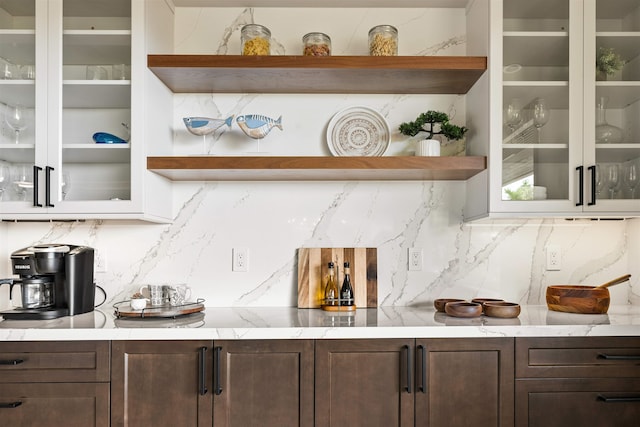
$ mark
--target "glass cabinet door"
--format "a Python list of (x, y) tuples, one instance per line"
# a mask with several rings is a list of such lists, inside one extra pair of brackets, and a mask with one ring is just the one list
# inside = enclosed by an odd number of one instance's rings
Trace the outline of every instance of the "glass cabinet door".
[(580, 82), (576, 73), (581, 70), (572, 62), (571, 45), (581, 38), (574, 36), (581, 28), (573, 28), (578, 14), (570, 0), (508, 0), (503, 2), (502, 61), (502, 194), (501, 199), (506, 211), (521, 201), (527, 201), (526, 211), (549, 210), (549, 201), (556, 201), (556, 210), (575, 210), (573, 189), (572, 158), (581, 156), (580, 116), (576, 116), (575, 107), (579, 93), (575, 89)]
[(585, 91), (587, 95), (585, 104), (586, 142), (595, 147), (590, 157), (584, 162), (595, 166), (593, 191), (596, 199), (595, 210), (640, 211), (640, 202), (629, 202), (640, 197), (640, 0), (592, 0), (585, 3), (585, 22), (595, 24), (595, 33), (591, 32), (585, 40)]
[[(131, 153), (129, 141), (129, 131), (131, 122), (131, 0), (62, 0), (62, 105), (61, 116), (56, 134), (61, 135), (61, 157), (58, 188), (58, 199), (70, 205), (80, 201), (91, 201), (90, 206), (100, 206), (99, 201), (131, 201)], [(73, 210), (84, 210), (76, 203)]]
[(38, 136), (45, 133), (44, 122), (36, 113), (36, 70), (38, 77), (39, 90), (44, 91), (44, 85), (39, 85), (46, 77), (46, 73), (40, 74), (45, 64), (39, 63), (40, 57), (36, 58), (36, 0), (2, 0), (0, 4), (0, 170), (0, 205), (3, 211), (28, 207), (33, 201), (33, 169), (36, 158), (35, 143)]

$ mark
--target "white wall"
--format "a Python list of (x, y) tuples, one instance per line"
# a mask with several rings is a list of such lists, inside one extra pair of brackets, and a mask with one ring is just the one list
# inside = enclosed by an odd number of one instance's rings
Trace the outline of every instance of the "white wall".
[[(107, 289), (110, 303), (125, 299), (144, 283), (187, 283), (210, 306), (294, 306), (296, 302), (296, 249), (300, 247), (377, 247), (379, 299), (381, 305), (429, 305), (435, 297), (498, 297), (527, 304), (544, 304), (544, 288), (551, 283), (597, 284), (634, 269), (635, 296), (628, 284), (611, 288), (614, 303), (638, 302), (638, 266), (632, 265), (640, 254), (640, 221), (602, 221), (522, 220), (496, 224), (466, 224), (462, 222), (466, 184), (459, 182), (199, 182), (174, 184), (175, 221), (170, 225), (101, 221), (70, 223), (12, 223), (0, 227), (0, 253), (6, 261), (10, 251), (42, 241), (91, 245), (107, 258), (107, 273), (96, 273), (96, 282)], [(328, 11), (313, 9), (298, 10), (293, 18), (285, 9), (176, 9), (176, 53), (239, 53), (239, 27), (251, 21), (270, 27), (278, 54), (298, 54), (303, 33), (322, 30), (332, 37), (334, 55), (366, 54), (366, 33), (375, 24), (390, 23), (400, 28), (400, 54), (465, 54), (464, 10), (371, 9)], [(342, 108), (361, 104), (375, 109), (385, 116), (392, 130), (392, 142), (388, 154), (412, 154), (414, 142), (398, 134), (397, 126), (432, 108), (456, 114), (454, 122), (464, 123), (465, 96), (373, 95), (226, 95), (174, 95), (174, 153), (203, 155), (203, 140), (185, 131), (182, 116), (225, 117), (230, 114), (260, 113), (276, 118), (282, 114), (284, 130), (274, 129), (260, 146), (271, 155), (329, 155), (325, 134), (329, 119)], [(256, 142), (245, 137), (235, 125), (231, 128), (206, 139), (207, 153), (240, 155), (256, 149)], [(547, 244), (558, 244), (562, 249), (562, 271), (550, 273), (543, 268)], [(231, 272), (231, 248), (244, 246), (250, 250), (248, 273)], [(424, 271), (407, 272), (407, 248), (419, 247), (424, 249)]]

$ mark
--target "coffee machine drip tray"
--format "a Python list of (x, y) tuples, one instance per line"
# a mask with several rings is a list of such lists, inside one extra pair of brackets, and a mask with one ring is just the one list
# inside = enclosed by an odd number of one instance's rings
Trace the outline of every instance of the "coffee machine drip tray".
[(48, 309), (44, 308), (30, 309), (25, 309), (19, 308), (17, 309), (0, 312), (0, 315), (6, 320), (49, 320), (69, 315), (69, 310), (66, 308), (54, 308)]

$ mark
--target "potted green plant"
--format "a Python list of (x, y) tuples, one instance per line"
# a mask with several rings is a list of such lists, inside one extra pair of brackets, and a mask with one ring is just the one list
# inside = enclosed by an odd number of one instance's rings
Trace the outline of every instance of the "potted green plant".
[(458, 140), (463, 138), (468, 128), (450, 123), (450, 118), (446, 113), (430, 110), (422, 113), (412, 122), (407, 122), (400, 124), (399, 130), (403, 135), (414, 136), (421, 132), (425, 132), (428, 137), (424, 140), (419, 142), (416, 151), (416, 155), (427, 156), (440, 156), (440, 141), (433, 138), (437, 135), (441, 135), (450, 140)]
[(598, 50), (598, 54), (596, 58), (596, 76), (597, 80), (606, 80), (608, 75), (609, 77), (621, 69), (628, 62), (622, 58), (613, 48), (608, 48), (600, 47)]

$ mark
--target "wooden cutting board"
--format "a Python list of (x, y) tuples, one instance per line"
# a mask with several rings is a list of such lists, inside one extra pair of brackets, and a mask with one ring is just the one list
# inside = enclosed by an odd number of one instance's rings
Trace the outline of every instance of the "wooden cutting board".
[(332, 260), (336, 266), (336, 278), (339, 289), (344, 278), (343, 266), (345, 261), (349, 261), (350, 265), (352, 284), (354, 291), (356, 308), (377, 307), (377, 248), (298, 248), (298, 308), (320, 308), (319, 296), (323, 291), (328, 272), (327, 265)]

